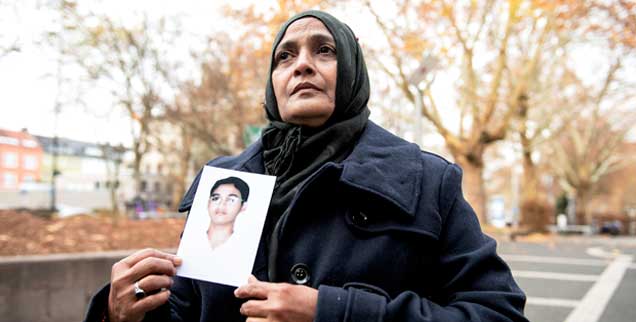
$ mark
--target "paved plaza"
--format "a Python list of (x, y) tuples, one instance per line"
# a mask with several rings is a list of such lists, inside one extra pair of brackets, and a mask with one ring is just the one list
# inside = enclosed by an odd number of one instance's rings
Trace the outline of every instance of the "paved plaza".
[(504, 239), (499, 240), (498, 252), (510, 266), (517, 281), (528, 297), (526, 308), (526, 315), (531, 322), (615, 322), (636, 321), (636, 239), (596, 237), (558, 237), (538, 242), (511, 242)]

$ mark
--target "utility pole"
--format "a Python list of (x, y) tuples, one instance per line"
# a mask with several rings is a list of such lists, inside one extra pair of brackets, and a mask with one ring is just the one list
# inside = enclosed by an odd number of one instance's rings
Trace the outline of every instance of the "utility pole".
[(428, 90), (432, 84), (435, 77), (434, 73), (439, 64), (439, 60), (434, 56), (429, 55), (422, 58), (419, 65), (411, 74), (408, 80), (409, 86), (414, 95), (415, 102), (414, 125), (414, 142), (421, 148), (423, 143), (422, 140), (423, 133), (422, 126), (422, 122), (424, 117), (422, 109), (423, 109), (423, 91), (420, 87), (421, 83), (425, 85), (425, 89)]
[(52, 170), (51, 174), (50, 207), (51, 212), (57, 212), (56, 198), (57, 200), (56, 181), (57, 177), (60, 173), (58, 169), (59, 142), (59, 140), (57, 133), (57, 126), (60, 109), (60, 105), (58, 100), (54, 109), (54, 134), (52, 142)]
[(52, 146), (52, 160), (51, 179), (50, 202), (50, 208), (51, 212), (57, 212), (57, 202), (56, 204), (57, 195), (56, 178), (60, 173), (58, 167), (59, 144), (58, 129), (59, 115), (61, 111), (62, 82), (63, 46), (64, 18), (62, 13), (64, 8), (64, 1), (60, 1), (60, 18), (59, 25), (60, 29), (57, 36), (58, 47), (60, 51), (56, 68), (56, 82), (57, 90), (54, 105), (54, 124)]

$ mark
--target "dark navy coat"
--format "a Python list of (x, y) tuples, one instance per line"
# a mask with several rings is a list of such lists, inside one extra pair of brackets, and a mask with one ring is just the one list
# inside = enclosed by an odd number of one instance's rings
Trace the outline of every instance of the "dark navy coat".
[[(261, 280), (303, 284), (319, 289), (316, 322), (339, 321), (527, 321), (523, 314), (525, 296), (515, 282), (508, 267), (496, 253), (496, 242), (482, 233), (475, 214), (461, 193), (461, 169), (436, 155), (420, 151), (418, 147), (395, 136), (370, 121), (349, 157), (341, 163), (327, 163), (305, 181), (292, 202), (288, 215), (281, 218), (270, 243), (261, 242), (253, 272)], [(176, 276), (169, 304), (147, 316), (147, 320), (196, 321), (244, 321), (239, 312), (241, 301), (233, 297), (234, 288)], [(222, 157), (207, 163), (213, 166), (263, 174), (262, 147), (258, 141), (237, 157)], [(198, 180), (198, 175), (179, 208), (183, 211), (190, 210)], [(103, 311), (107, 288), (94, 298), (93, 313)]]

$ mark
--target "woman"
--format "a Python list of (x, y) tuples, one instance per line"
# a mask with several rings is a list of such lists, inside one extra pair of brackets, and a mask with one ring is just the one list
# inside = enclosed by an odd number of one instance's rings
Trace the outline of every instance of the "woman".
[[(168, 254), (147, 250), (132, 255), (113, 266), (111, 285), (95, 297), (87, 319), (100, 318), (107, 311), (111, 321), (138, 321), (144, 318), (155, 321), (313, 321), (527, 321), (523, 316), (525, 297), (514, 281), (507, 266), (495, 253), (495, 242), (482, 234), (474, 213), (461, 194), (461, 171), (458, 167), (391, 134), (368, 120), (369, 81), (361, 49), (352, 31), (345, 25), (326, 13), (310, 10), (291, 18), (281, 29), (273, 46), (265, 106), (270, 123), (260, 140), (237, 157), (224, 157), (211, 161), (208, 165), (277, 176), (274, 194), (251, 278), (247, 284), (237, 289), (173, 276), (180, 259)], [(198, 176), (182, 202), (180, 211), (190, 210)], [(157, 294), (140, 296), (159, 289)]]

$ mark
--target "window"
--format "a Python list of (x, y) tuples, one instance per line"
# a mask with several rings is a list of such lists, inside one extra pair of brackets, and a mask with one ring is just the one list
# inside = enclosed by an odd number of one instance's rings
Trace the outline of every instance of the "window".
[(141, 185), (140, 190), (143, 192), (147, 191), (147, 185), (148, 185), (146, 181), (144, 180), (145, 181), (141, 181)]
[(103, 155), (102, 151), (99, 148), (95, 147), (86, 147), (84, 150), (84, 154), (88, 156), (98, 157), (102, 157)]
[(38, 146), (38, 143), (36, 141), (29, 139), (24, 139), (21, 141), (22, 145), (23, 146), (29, 148), (34, 148)]
[(27, 175), (23, 177), (23, 182), (29, 182), (27, 183), (35, 182), (35, 178), (31, 175)]
[(3, 162), (5, 167), (8, 168), (17, 168), (18, 166), (18, 157), (16, 153), (10, 152), (6, 152), (8, 153), (4, 153), (3, 158)]
[(17, 178), (16, 174), (9, 172), (5, 172), (3, 178), (3, 183), (4, 187), (13, 187), (17, 186)]
[(33, 155), (25, 155), (23, 159), (23, 168), (26, 170), (37, 170), (38, 166), (37, 158)]
[(16, 146), (19, 144), (19, 140), (16, 138), (4, 136), (0, 136), (0, 144), (3, 144)]
[(154, 191), (156, 192), (160, 192), (161, 188), (161, 186), (160, 182), (155, 182), (154, 185)]

